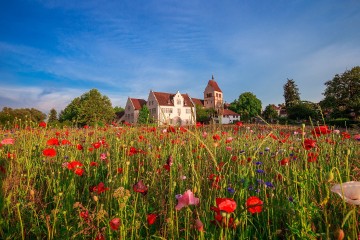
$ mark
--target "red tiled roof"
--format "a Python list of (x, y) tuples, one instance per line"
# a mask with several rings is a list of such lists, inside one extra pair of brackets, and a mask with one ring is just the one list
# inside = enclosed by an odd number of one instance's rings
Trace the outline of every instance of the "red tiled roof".
[(222, 92), (217, 83), (215, 80), (209, 80), (208, 85), (210, 85), (214, 90), (215, 91)]
[(203, 99), (191, 98), (195, 105), (205, 106), (204, 105), (204, 100)]
[(146, 101), (143, 99), (130, 98), (130, 100), (134, 106), (135, 110), (139, 110), (143, 107), (142, 106), (146, 104)]
[(241, 115), (237, 113), (232, 111), (233, 110), (225, 109), (223, 111), (223, 116), (232, 115), (239, 116)]
[[(173, 99), (175, 95), (175, 94), (170, 93), (158, 92), (153, 92), (160, 106), (174, 106), (174, 102)], [(189, 98), (188, 94), (181, 94), (184, 99), (184, 106), (188, 106), (193, 107), (192, 102), (191, 104), (190, 96)]]

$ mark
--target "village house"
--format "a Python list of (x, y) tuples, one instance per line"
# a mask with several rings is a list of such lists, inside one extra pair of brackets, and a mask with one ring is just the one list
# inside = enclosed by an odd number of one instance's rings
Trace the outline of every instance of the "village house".
[(133, 123), (137, 123), (139, 112), (141, 109), (146, 103), (147, 102), (143, 99), (132, 98), (128, 97), (125, 108), (125, 114), (121, 117), (120, 121), (123, 122)]
[(237, 113), (229, 109), (224, 109), (222, 113), (223, 113), (222, 116), (221, 123), (224, 124), (232, 124), (232, 123), (240, 121), (240, 114)]
[(192, 125), (196, 123), (196, 112), (195, 105), (192, 101), (188, 94), (182, 94), (178, 91), (176, 94), (150, 91), (147, 103), (147, 106), (150, 112), (150, 118), (151, 118), (160, 125), (166, 125), (164, 124), (173, 125)]

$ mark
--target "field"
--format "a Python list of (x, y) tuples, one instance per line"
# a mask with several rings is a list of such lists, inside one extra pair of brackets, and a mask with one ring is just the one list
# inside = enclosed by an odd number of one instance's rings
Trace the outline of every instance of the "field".
[(43, 124), (25, 124), (17, 128), (0, 131), (0, 177), (1, 181), (0, 202), (0, 239), (247, 239), (358, 239), (360, 234), (360, 207), (346, 201), (330, 189), (336, 184), (360, 180), (360, 137), (354, 133), (317, 126), (296, 128), (273, 125), (248, 125), (180, 127), (159, 127), (109, 126), (98, 128), (91, 127), (60, 129), (52, 129)]

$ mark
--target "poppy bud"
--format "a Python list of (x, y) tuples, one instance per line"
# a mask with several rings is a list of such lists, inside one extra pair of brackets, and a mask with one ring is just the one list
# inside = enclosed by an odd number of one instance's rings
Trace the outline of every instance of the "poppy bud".
[(327, 181), (330, 182), (334, 179), (334, 175), (332, 171), (330, 171), (327, 176)]
[(345, 235), (343, 230), (342, 229), (338, 229), (335, 234), (336, 239), (339, 240), (343, 240)]

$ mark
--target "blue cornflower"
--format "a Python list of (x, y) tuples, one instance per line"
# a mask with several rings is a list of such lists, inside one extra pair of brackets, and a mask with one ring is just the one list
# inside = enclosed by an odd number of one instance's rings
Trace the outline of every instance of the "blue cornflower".
[(274, 188), (274, 185), (270, 182), (265, 182), (265, 185), (269, 188)]
[(233, 188), (229, 187), (228, 186), (227, 190), (230, 194), (234, 194), (235, 192), (235, 190)]
[(294, 200), (292, 196), (291, 196), (287, 199), (291, 202), (295, 201)]
[(256, 165), (261, 165), (263, 163), (260, 161), (255, 162)]
[(260, 174), (266, 173), (265, 172), (265, 171), (261, 169), (257, 169), (256, 172)]

